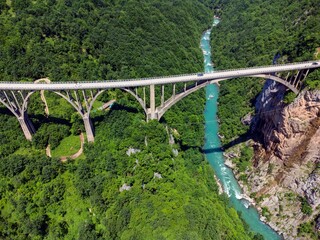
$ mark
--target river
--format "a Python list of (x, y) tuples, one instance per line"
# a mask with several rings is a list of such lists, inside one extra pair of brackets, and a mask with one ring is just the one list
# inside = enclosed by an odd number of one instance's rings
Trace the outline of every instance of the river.
[[(246, 200), (241, 197), (241, 189), (231, 169), (225, 166), (223, 152), (221, 149), (221, 143), (218, 135), (219, 125), (217, 121), (217, 102), (219, 91), (218, 86), (214, 84), (206, 86), (206, 105), (204, 115), (205, 113), (205, 140), (206, 138), (204, 149), (206, 153), (206, 157), (215, 171), (216, 175), (223, 187), (225, 193), (229, 196), (231, 204), (237, 211), (241, 212), (241, 216), (253, 232), (262, 234), (266, 240), (281, 239), (281, 237), (271, 228), (260, 220), (259, 215), (256, 209), (250, 206)], [(211, 61), (211, 57), (210, 38), (211, 30), (207, 30), (203, 35), (201, 39), (201, 46), (204, 57), (205, 72), (210, 72), (215, 71)], [(219, 23), (219, 19), (214, 19), (213, 27)]]

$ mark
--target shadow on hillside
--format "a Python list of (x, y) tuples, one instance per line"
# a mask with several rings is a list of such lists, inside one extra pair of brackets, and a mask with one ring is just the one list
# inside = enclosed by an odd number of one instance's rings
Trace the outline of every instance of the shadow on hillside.
[[(28, 114), (28, 116), (31, 120), (35, 127), (38, 128), (41, 124), (46, 123), (57, 123), (59, 124), (71, 126), (71, 124), (67, 119), (59, 118), (51, 116), (47, 117), (43, 115), (39, 114), (33, 115), (35, 114)], [(0, 107), (0, 114), (2, 114), (10, 116), (15, 117), (11, 111), (9, 109)]]
[(138, 113), (139, 111), (139, 110), (133, 107), (129, 107), (124, 105), (119, 104), (115, 102), (114, 104), (113, 102), (112, 108), (107, 112), (105, 114), (92, 117), (92, 119), (91, 119), (94, 125), (96, 125), (101, 122), (105, 120), (113, 111), (119, 111), (123, 110), (132, 113)]
[(115, 102), (112, 106), (111, 110), (109, 111), (111, 112), (113, 111), (124, 110), (131, 113), (137, 113), (139, 112), (137, 108), (136, 110), (136, 108), (123, 105), (116, 103)]
[(8, 109), (4, 107), (1, 106), (0, 109), (0, 114), (11, 115), (9, 116), (14, 116), (12, 112)]
[(213, 153), (223, 152), (223, 149), (219, 147), (215, 147), (217, 148), (210, 148), (202, 149), (202, 151), (204, 154), (208, 154)]
[(234, 146), (247, 141), (247, 140), (252, 139), (253, 136), (252, 135), (250, 132), (250, 130), (247, 131), (247, 132), (241, 135), (232, 141), (228, 143), (223, 145), (223, 149), (226, 150)]
[(214, 147), (212, 148), (208, 147), (208, 148), (202, 150), (205, 154), (217, 152), (223, 152), (228, 149), (234, 146), (247, 141), (247, 140), (252, 139), (252, 135), (250, 133), (250, 129), (249, 131), (241, 135), (237, 138), (230, 142), (223, 145), (221, 146), (223, 147)]
[(48, 123), (47, 124), (51, 123), (65, 125), (70, 127), (72, 125), (69, 120), (61, 118), (51, 116), (47, 117), (43, 115), (38, 114), (34, 115), (30, 114), (29, 117), (37, 130), (42, 124)]

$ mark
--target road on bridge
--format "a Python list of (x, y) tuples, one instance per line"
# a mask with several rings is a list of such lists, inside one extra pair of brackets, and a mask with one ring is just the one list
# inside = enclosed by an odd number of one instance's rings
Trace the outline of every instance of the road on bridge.
[(279, 65), (274, 65), (259, 67), (255, 67), (242, 69), (238, 69), (219, 71), (211, 72), (213, 73), (190, 74), (174, 76), (156, 77), (148, 78), (120, 80), (99, 81), (77, 82), (63, 82), (41, 83), (32, 83), (10, 82), (0, 82), (0, 90), (73, 90), (96, 89), (122, 88), (155, 85), (160, 85), (183, 82), (198, 81), (212, 81), (212, 83), (234, 78), (250, 76), (262, 74), (272, 74), (276, 73), (296, 70), (313, 69), (320, 67), (320, 62), (319, 60), (313, 61)]

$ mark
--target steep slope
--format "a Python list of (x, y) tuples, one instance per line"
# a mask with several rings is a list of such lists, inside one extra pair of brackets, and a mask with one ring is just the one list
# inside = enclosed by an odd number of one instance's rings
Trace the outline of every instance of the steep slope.
[(254, 160), (255, 167), (248, 173), (247, 183), (245, 188), (248, 194), (255, 197), (259, 202), (259, 206), (269, 212), (266, 216), (275, 228), (284, 233), (286, 238), (295, 239), (299, 230), (300, 236), (305, 233), (299, 225), (302, 223), (311, 222), (319, 215), (320, 196), (319, 191), (320, 176), (318, 171), (320, 160), (320, 91), (304, 91), (290, 104), (286, 106), (282, 101), (278, 101), (283, 97), (284, 90), (282, 86), (276, 86), (272, 83), (259, 97), (257, 103), (257, 112), (252, 129), (261, 144), (255, 144), (254, 147), (256, 152)]

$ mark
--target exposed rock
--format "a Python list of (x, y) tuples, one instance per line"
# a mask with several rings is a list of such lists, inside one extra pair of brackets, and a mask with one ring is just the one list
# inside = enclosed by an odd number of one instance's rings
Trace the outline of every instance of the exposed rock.
[(320, 216), (319, 214), (315, 220), (316, 226), (315, 225), (316, 229), (316, 230), (320, 231)]
[(154, 172), (154, 178), (162, 179), (162, 175), (160, 173), (156, 172)]
[[(248, 195), (254, 193), (258, 208), (267, 207), (270, 212), (270, 220), (269, 225), (279, 232), (283, 233), (285, 239), (297, 239), (297, 231), (300, 224), (305, 222), (312, 221), (320, 212), (320, 172), (314, 170), (320, 161), (320, 91), (304, 92), (300, 93), (293, 103), (288, 105), (284, 104), (282, 100), (286, 91), (285, 87), (272, 81), (268, 81), (264, 88), (263, 93), (257, 98), (256, 109), (256, 116), (252, 121), (251, 128), (258, 141), (255, 145), (255, 157), (252, 170), (247, 172), (247, 184), (242, 184), (244, 192)], [(305, 197), (314, 210), (310, 217), (301, 212), (301, 204), (299, 200), (299, 196)], [(231, 157), (230, 152), (227, 157)], [(318, 226), (320, 229), (320, 222)]]
[(233, 163), (230, 159), (226, 158), (228, 159), (225, 159), (224, 163), (227, 167), (231, 169), (235, 169), (235, 167)]
[(172, 149), (172, 152), (175, 157), (178, 156), (178, 152), (179, 153), (177, 149)]
[(233, 158), (239, 158), (240, 157), (239, 153), (233, 152), (235, 151), (229, 151), (231, 152), (226, 152), (222, 154), (228, 159)]
[(245, 115), (241, 120), (241, 121), (244, 125), (248, 125), (248, 127), (251, 123), (253, 119), (253, 117), (251, 113), (249, 113)]
[(214, 176), (215, 180), (218, 186), (218, 192), (220, 196), (222, 193), (224, 193), (224, 191), (222, 185), (220, 181), (216, 176), (215, 174)]
[(125, 182), (120, 188), (119, 191), (121, 192), (125, 190), (128, 191), (132, 188), (131, 186), (126, 184)]
[(169, 144), (171, 145), (175, 144), (174, 138), (172, 134), (170, 134), (169, 137)]
[(135, 154), (141, 152), (141, 150), (139, 149), (135, 149), (131, 147), (126, 151), (126, 153), (129, 157), (130, 156), (133, 154)]
[(313, 175), (312, 173), (304, 184), (303, 182), (302, 189), (306, 198), (310, 205), (314, 206), (312, 207), (317, 207), (320, 203), (320, 175), (316, 174), (313, 173)]

